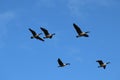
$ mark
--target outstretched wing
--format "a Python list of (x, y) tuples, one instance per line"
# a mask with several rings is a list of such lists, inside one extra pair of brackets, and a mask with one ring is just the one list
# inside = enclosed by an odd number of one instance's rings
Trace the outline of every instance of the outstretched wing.
[(47, 31), (46, 29), (41, 27), (40, 29), (44, 32), (45, 35), (49, 35), (48, 29)]
[(36, 32), (30, 28), (29, 27), (29, 31), (34, 35), (36, 35)]
[(82, 33), (82, 31), (74, 22), (73, 25), (78, 34), (81, 33)]
[(38, 36), (38, 37), (35, 38), (38, 39), (42, 41), (44, 41), (44, 39), (43, 39)]
[(62, 61), (61, 62), (60, 58), (58, 58), (58, 63), (61, 67), (62, 66), (64, 65)]
[(95, 62), (97, 62), (101, 65), (104, 64), (102, 60), (98, 60)]

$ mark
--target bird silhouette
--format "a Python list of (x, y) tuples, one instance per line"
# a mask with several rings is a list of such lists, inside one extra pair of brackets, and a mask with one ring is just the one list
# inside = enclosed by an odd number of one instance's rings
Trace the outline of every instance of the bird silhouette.
[(58, 60), (57, 59), (59, 66), (57, 67), (63, 67), (67, 65), (70, 65), (70, 63), (63, 63), (59, 57)]
[(107, 64), (111, 63), (109, 62), (104, 63), (102, 60), (98, 60), (95, 62), (98, 62), (100, 66), (98, 66), (98, 68), (103, 67), (105, 69)]
[(40, 37), (38, 36), (42, 34), (43, 33), (37, 34), (34, 30), (33, 31), (30, 27), (29, 30), (32, 34), (31, 39), (35, 38), (39, 40), (43, 41), (45, 40)]
[(48, 32), (48, 30), (42, 27), (39, 28), (44, 32), (45, 36), (46, 37), (42, 37), (45, 39), (46, 38), (50, 38), (50, 40), (53, 36), (54, 34), (55, 36), (55, 33), (51, 34)]
[(78, 34), (76, 37), (77, 37), (77, 38), (82, 36), (87, 37), (88, 37), (90, 36), (86, 33), (89, 33), (89, 31), (85, 32), (81, 32), (83, 31), (78, 27), (78, 24), (77, 26), (74, 22), (73, 25), (75, 29)]

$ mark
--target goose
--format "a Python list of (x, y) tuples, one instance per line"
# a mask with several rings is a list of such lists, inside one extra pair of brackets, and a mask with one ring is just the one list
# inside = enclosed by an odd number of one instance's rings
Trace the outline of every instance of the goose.
[(50, 38), (50, 40), (53, 36), (54, 34), (55, 36), (55, 33), (51, 34), (48, 32), (48, 30), (42, 27), (39, 28), (44, 32), (45, 36), (46, 37), (42, 37), (45, 39), (46, 38)]
[(30, 27), (29, 30), (32, 34), (34, 36), (31, 36), (31, 39), (35, 38), (39, 40), (43, 41), (45, 40), (41, 38), (38, 36), (42, 34), (43, 33), (37, 34), (34, 30), (33, 31)]
[(104, 63), (102, 60), (98, 60), (95, 62), (98, 62), (100, 66), (98, 66), (98, 68), (103, 67), (105, 69), (107, 64), (111, 63), (109, 62)]
[(63, 63), (59, 57), (58, 60), (57, 59), (59, 66), (57, 67), (63, 67), (67, 65), (70, 65), (70, 63)]
[(88, 37), (90, 36), (86, 33), (89, 33), (89, 31), (85, 32), (81, 32), (83, 31), (78, 27), (78, 24), (77, 26), (74, 22), (73, 25), (75, 29), (78, 34), (76, 37), (77, 37), (77, 38), (82, 36), (87, 37)]

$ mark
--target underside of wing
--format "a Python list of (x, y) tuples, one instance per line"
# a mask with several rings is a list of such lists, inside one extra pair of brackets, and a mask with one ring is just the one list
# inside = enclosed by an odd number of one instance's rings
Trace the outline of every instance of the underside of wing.
[(81, 33), (82, 33), (82, 31), (74, 22), (73, 25), (78, 34)]
[(49, 35), (48, 29), (47, 31), (46, 29), (41, 27), (40, 29), (44, 32), (45, 35)]

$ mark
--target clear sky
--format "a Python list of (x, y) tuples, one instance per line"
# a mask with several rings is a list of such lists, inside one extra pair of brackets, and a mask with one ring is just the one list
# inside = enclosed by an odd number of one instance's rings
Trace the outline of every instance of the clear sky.
[[(120, 80), (120, 23), (120, 0), (0, 0), (0, 80)], [(34, 30), (38, 33), (42, 32), (40, 29), (41, 26), (49, 30), (50, 33), (57, 33), (52, 39), (45, 39), (45, 42), (40, 41), (35, 39), (30, 39), (31, 35), (32, 35), (28, 29), (28, 28), (32, 28)], [(75, 31), (73, 27), (73, 22), (80, 26), (83, 31), (90, 31), (89, 36), (91, 37), (85, 38), (87, 37), (76, 38), (77, 33)], [(106, 62), (110, 60), (111, 64), (107, 65), (106, 69), (98, 68), (98, 64), (96, 60), (100, 59)], [(57, 59), (60, 58), (64, 63), (68, 62), (72, 65), (61, 68), (56, 67), (58, 66)], [(45, 36), (43, 34), (41, 37)]]

